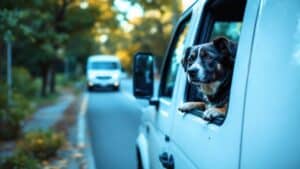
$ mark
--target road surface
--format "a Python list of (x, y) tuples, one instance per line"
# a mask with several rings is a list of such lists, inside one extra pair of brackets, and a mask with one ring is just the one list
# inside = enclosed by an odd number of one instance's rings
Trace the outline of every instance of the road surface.
[(89, 128), (95, 163), (97, 169), (132, 169), (136, 168), (135, 140), (138, 133), (138, 127), (140, 123), (141, 112), (140, 109), (145, 102), (136, 100), (131, 94), (132, 89), (131, 80), (127, 79), (122, 81), (121, 91), (117, 92), (107, 90), (105, 91), (90, 92), (88, 95), (89, 99), (87, 111), (87, 124)]

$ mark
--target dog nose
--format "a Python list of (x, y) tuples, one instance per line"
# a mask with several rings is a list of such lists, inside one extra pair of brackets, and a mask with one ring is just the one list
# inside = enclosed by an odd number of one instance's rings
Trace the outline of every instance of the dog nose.
[(197, 76), (198, 70), (197, 68), (190, 68), (192, 69), (188, 69), (188, 71), (187, 71), (190, 76), (193, 77)]

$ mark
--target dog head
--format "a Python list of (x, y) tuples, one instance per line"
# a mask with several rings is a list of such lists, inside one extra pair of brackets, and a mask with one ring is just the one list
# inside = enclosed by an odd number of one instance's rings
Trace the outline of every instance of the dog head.
[(232, 73), (233, 69), (234, 61), (236, 53), (236, 47), (237, 45), (233, 42), (229, 40), (224, 37), (218, 37), (211, 42), (195, 46), (189, 47), (185, 50), (185, 55), (182, 60), (182, 64), (186, 73), (187, 73), (188, 79), (189, 82), (196, 85), (206, 84), (210, 84), (214, 82), (222, 82), (228, 73)]

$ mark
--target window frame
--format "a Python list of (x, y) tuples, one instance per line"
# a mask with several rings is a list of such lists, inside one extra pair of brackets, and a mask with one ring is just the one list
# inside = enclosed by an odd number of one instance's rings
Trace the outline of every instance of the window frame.
[(174, 90), (174, 87), (172, 91), (172, 95), (170, 96), (165, 95), (165, 93), (167, 82), (166, 84), (167, 79), (166, 75), (167, 75), (171, 65), (170, 63), (172, 59), (174, 51), (176, 48), (176, 46), (180, 36), (183, 32), (187, 22), (191, 21), (192, 15), (192, 8), (189, 8), (183, 13), (176, 25), (171, 37), (171, 40), (166, 51), (165, 57), (163, 63), (163, 69), (161, 70), (161, 74), (159, 91), (158, 96), (161, 97), (168, 98), (172, 98), (173, 94)]
[[(227, 22), (235, 21), (239, 21), (243, 22), (244, 18), (245, 10), (245, 6), (244, 6), (242, 18), (238, 19), (221, 20), (214, 16), (212, 9), (211, 11), (211, 6), (218, 0), (211, 0), (207, 2), (206, 3), (203, 9), (202, 15), (199, 22), (196, 34), (196, 38), (194, 38), (192, 45), (196, 45), (204, 43), (206, 43), (210, 40), (211, 34), (212, 34), (215, 22), (222, 21), (229, 21)], [(186, 80), (186, 83), (184, 91), (184, 95), (183, 102), (194, 101), (190, 99), (193, 97), (190, 94), (192, 89), (191, 84), (188, 83), (188, 80)], [(201, 118), (201, 117), (199, 114), (195, 113), (189, 113), (192, 115)], [(220, 125), (221, 126), (224, 122)], [(228, 112), (228, 107), (227, 110)]]

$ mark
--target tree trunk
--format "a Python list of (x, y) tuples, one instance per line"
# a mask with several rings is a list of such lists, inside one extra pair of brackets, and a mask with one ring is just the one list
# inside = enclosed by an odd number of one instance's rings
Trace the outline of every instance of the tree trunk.
[(6, 42), (7, 46), (7, 88), (8, 86), (7, 93), (7, 97), (8, 105), (11, 105), (12, 101), (12, 42), (10, 41), (8, 41)]
[(41, 92), (41, 96), (44, 97), (47, 95), (47, 86), (48, 72), (48, 68), (47, 64), (41, 64), (41, 75), (42, 81)]
[(0, 40), (0, 83), (3, 79), (2, 75), (3, 67), (3, 62), (2, 58), (4, 54), (3, 50), (4, 52), (2, 43)]
[(68, 58), (65, 58), (64, 61), (64, 79), (67, 80), (69, 79), (69, 62)]
[(55, 79), (56, 75), (55, 64), (52, 64), (52, 65), (49, 71), (50, 71), (50, 79), (49, 77), (50, 83), (49, 82), (50, 85), (50, 93), (55, 93), (56, 91), (56, 77)]

